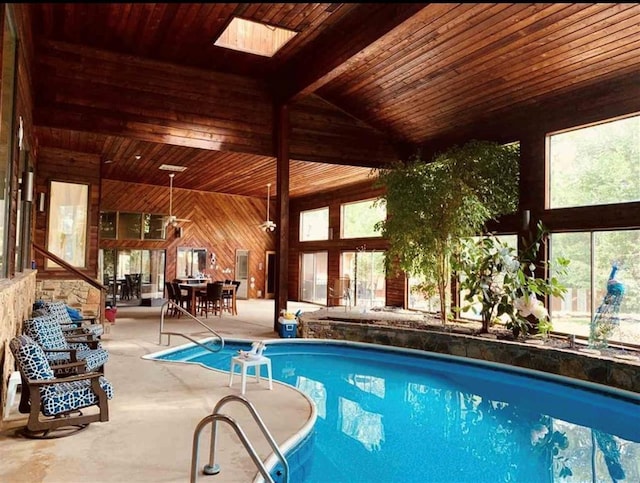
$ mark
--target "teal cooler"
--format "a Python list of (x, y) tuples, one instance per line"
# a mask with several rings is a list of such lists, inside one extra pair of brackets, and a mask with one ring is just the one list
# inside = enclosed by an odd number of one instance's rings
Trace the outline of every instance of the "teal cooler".
[(297, 335), (297, 330), (298, 324), (297, 319), (286, 319), (283, 317), (279, 317), (277, 323), (278, 333), (281, 338), (295, 338)]

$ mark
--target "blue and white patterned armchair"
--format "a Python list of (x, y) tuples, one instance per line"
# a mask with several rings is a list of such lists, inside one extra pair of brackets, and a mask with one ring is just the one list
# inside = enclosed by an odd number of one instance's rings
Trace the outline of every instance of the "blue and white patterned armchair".
[(25, 320), (23, 324), (23, 333), (31, 338), (41, 346), (51, 363), (60, 363), (73, 362), (81, 360), (85, 362), (87, 371), (104, 371), (103, 366), (108, 360), (108, 352), (101, 345), (99, 341), (89, 339), (85, 336), (66, 336), (57, 320), (49, 314)]
[[(28, 392), (28, 407), (20, 407), (20, 412), (30, 412), (26, 428), (21, 431), (24, 436), (36, 438), (49, 438), (69, 435), (86, 428), (91, 422), (108, 421), (108, 400), (113, 398), (113, 387), (105, 377), (95, 371), (62, 378), (56, 378), (42, 347), (27, 335), (22, 335), (12, 339), (8, 345), (15, 359), (21, 375), (23, 393)], [(81, 409), (92, 408), (86, 415)]]
[(34, 316), (50, 314), (56, 320), (60, 323), (64, 331), (75, 331), (86, 334), (91, 334), (98, 338), (103, 334), (103, 329), (102, 325), (96, 323), (96, 317), (83, 318), (82, 320), (73, 320), (68, 312), (66, 303), (59, 301), (39, 301), (40, 308), (34, 312)]

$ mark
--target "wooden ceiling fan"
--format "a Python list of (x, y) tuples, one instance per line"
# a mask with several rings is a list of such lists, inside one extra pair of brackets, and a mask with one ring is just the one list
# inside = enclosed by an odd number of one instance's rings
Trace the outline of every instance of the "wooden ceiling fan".
[(275, 231), (276, 227), (276, 226), (275, 222), (271, 221), (269, 216), (270, 198), (270, 189), (271, 183), (268, 183), (267, 186), (268, 190), (267, 201), (266, 220), (259, 226), (266, 232), (271, 232)]
[(173, 188), (173, 179), (176, 173), (169, 173), (170, 181), (170, 198), (169, 215), (164, 223), (165, 230), (168, 226), (177, 227), (180, 222), (189, 222), (192, 220), (178, 218), (173, 214), (172, 210)]

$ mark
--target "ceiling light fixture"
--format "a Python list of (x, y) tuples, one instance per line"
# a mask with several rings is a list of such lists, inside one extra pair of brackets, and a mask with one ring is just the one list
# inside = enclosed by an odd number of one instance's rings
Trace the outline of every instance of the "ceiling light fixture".
[(140, 160), (141, 159), (141, 155), (139, 154), (137, 154), (134, 156), (136, 160)]
[(159, 170), (164, 170), (178, 172), (182, 172), (184, 171), (188, 168), (184, 166), (173, 165), (167, 164), (163, 164), (159, 166)]
[(175, 173), (169, 173), (170, 183), (170, 190), (169, 211), (169, 215), (164, 224), (165, 229), (170, 225), (176, 228), (179, 222), (189, 222), (192, 220), (186, 219), (182, 219), (178, 218), (174, 215), (172, 210), (173, 206), (173, 180), (175, 176)]
[(276, 227), (276, 224), (272, 221), (271, 221), (269, 216), (270, 196), (270, 189), (271, 183), (268, 183), (267, 186), (268, 190), (267, 199), (267, 203), (266, 218), (265, 222), (260, 225), (262, 229), (266, 232), (271, 232), (275, 231)]

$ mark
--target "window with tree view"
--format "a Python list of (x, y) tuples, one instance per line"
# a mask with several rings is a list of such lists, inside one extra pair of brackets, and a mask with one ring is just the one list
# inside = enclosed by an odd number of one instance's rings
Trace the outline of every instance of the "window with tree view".
[[(562, 233), (552, 233), (551, 238), (551, 260), (562, 257), (570, 260), (570, 270), (560, 278), (560, 282), (567, 287), (568, 291), (563, 298), (553, 298), (551, 305), (551, 320), (555, 331), (589, 337), (591, 328), (591, 322), (597, 317), (611, 316), (611, 332), (608, 336), (609, 340), (640, 345), (640, 230), (618, 230), (612, 231)], [(614, 264), (618, 267), (613, 277), (624, 286), (624, 292), (614, 312), (604, 305), (610, 275)]]
[[(48, 250), (73, 266), (78, 267), (86, 267), (88, 205), (88, 185), (71, 183), (52, 181), (50, 187)], [(56, 263), (47, 258), (47, 267), (59, 267)]]
[(386, 219), (386, 206), (382, 203), (377, 203), (375, 199), (367, 200), (350, 203), (341, 204), (341, 238), (379, 237), (382, 233), (375, 229), (375, 224)]
[(304, 211), (300, 212), (300, 230), (299, 237), (300, 241), (327, 240), (329, 231), (329, 211), (328, 207)]
[(640, 116), (635, 116), (555, 134), (549, 135), (549, 208), (560, 208), (640, 201)]

